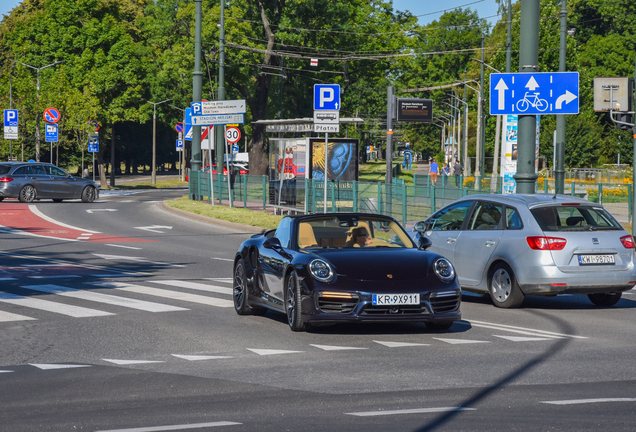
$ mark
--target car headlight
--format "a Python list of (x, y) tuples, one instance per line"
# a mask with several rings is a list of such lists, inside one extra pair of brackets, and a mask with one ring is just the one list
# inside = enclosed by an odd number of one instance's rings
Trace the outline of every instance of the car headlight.
[(310, 262), (308, 267), (311, 274), (314, 278), (321, 282), (329, 282), (333, 280), (334, 276), (334, 272), (331, 266), (326, 262), (322, 260), (317, 259)]
[(455, 276), (455, 272), (453, 266), (450, 261), (445, 258), (439, 258), (434, 262), (433, 267), (434, 271), (438, 278), (444, 282), (449, 282), (453, 280)]

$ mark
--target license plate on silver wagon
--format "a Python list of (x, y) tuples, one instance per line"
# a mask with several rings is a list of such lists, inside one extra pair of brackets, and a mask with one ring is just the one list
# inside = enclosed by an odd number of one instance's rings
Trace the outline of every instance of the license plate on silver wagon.
[(615, 260), (614, 255), (610, 254), (601, 254), (597, 255), (578, 255), (579, 265), (615, 265)]
[(387, 305), (391, 306), (396, 305), (420, 305), (420, 294), (418, 293), (416, 294), (373, 294), (372, 299), (372, 304), (376, 306), (383, 306)]

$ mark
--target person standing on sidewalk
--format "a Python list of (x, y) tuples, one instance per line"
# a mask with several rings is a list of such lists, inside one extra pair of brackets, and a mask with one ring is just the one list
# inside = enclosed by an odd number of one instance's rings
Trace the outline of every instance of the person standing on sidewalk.
[(435, 185), (436, 183), (439, 172), (439, 167), (435, 159), (433, 158), (429, 166), (429, 174), (431, 178), (432, 184)]
[(456, 160), (453, 166), (453, 174), (455, 178), (455, 181), (456, 187), (460, 187), (460, 178), (463, 167), (459, 164), (460, 163)]

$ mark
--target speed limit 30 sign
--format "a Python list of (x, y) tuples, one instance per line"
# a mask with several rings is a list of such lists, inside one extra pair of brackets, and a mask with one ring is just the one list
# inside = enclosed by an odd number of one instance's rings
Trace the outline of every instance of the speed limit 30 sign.
[(226, 140), (230, 143), (234, 143), (238, 142), (241, 136), (239, 129), (235, 127), (228, 127), (226, 130), (225, 137), (226, 135)]

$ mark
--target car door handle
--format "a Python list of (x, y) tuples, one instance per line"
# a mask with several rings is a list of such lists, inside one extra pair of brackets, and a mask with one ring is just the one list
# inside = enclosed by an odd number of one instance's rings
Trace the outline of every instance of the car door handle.
[(455, 243), (457, 239), (455, 238), (447, 238), (447, 243)]
[(497, 243), (494, 241), (486, 241), (485, 245), (488, 247), (491, 246), (495, 245)]

